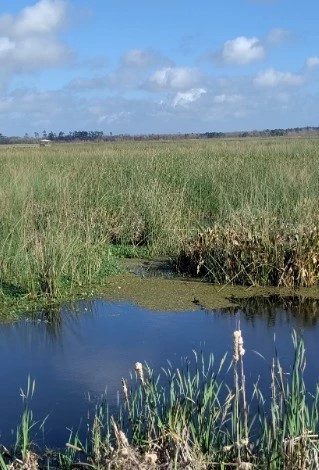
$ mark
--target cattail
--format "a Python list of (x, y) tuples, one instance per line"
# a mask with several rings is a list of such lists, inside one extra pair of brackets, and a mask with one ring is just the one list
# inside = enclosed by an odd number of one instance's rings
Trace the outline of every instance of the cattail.
[(238, 347), (239, 341), (239, 336), (240, 332), (239, 330), (235, 330), (233, 334), (233, 358), (236, 363), (239, 359)]
[(243, 338), (241, 334), (241, 330), (235, 330), (233, 334), (233, 358), (235, 362), (238, 362), (239, 358), (245, 354), (245, 351), (243, 347)]
[(239, 351), (237, 352), (239, 352), (239, 356), (243, 356), (245, 353), (245, 349), (243, 347), (244, 342), (243, 341), (243, 337), (241, 336), (241, 332), (239, 329), (240, 333), (240, 334), (238, 346)]
[(111, 424), (113, 427), (116, 439), (119, 447), (123, 447), (125, 448), (129, 446), (129, 443), (127, 438), (124, 432), (118, 429), (118, 427), (115, 421), (113, 416), (111, 416)]
[(128, 401), (128, 391), (126, 382), (124, 378), (121, 379), (121, 380), (123, 392), (126, 402)]
[(128, 390), (126, 382), (124, 378), (121, 379), (123, 393), (126, 404), (127, 404), (128, 410), (130, 412), (129, 400), (128, 395)]
[(118, 435), (118, 439), (121, 446), (122, 445), (124, 447), (128, 447), (129, 445), (128, 439), (127, 438), (124, 432), (123, 431), (119, 431)]
[(143, 386), (145, 385), (144, 375), (142, 363), (138, 362), (136, 362), (135, 365), (135, 371), (136, 371)]

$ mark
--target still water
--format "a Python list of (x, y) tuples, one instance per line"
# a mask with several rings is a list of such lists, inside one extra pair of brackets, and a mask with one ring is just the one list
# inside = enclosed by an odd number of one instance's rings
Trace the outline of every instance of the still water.
[(0, 325), (0, 355), (1, 359), (0, 404), (0, 442), (10, 444), (22, 409), (20, 387), (25, 388), (29, 374), (37, 382), (32, 404), (34, 419), (40, 423), (46, 417), (44, 438), (39, 432), (36, 438), (40, 445), (59, 447), (64, 445), (69, 435), (69, 429), (85, 429), (88, 408), (106, 391), (111, 410), (115, 411), (122, 377), (128, 377), (136, 361), (147, 362), (156, 372), (169, 361), (175, 366), (180, 366), (181, 358), (192, 357), (192, 350), (214, 353), (216, 366), (223, 354), (228, 351), (230, 360), (232, 352), (232, 334), (239, 320), (245, 343), (245, 368), (248, 382), (252, 384), (259, 378), (266, 394), (269, 387), (269, 367), (276, 348), (287, 371), (292, 359), (291, 333), (293, 328), (301, 333), (305, 342), (307, 354), (306, 382), (310, 389), (319, 379), (319, 305), (317, 301), (305, 300), (301, 303), (293, 298), (284, 300), (272, 299), (252, 299), (241, 307), (224, 310), (205, 310), (194, 304), (194, 310), (176, 312), (152, 311), (130, 303), (95, 299), (61, 307), (55, 314), (55, 322), (51, 319), (50, 312), (40, 312), (33, 317), (12, 323)]

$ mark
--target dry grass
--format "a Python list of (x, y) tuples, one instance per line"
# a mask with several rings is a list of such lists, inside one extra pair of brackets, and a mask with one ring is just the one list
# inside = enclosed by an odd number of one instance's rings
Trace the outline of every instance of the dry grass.
[(177, 259), (177, 266), (180, 271), (195, 276), (203, 276), (215, 283), (222, 284), (232, 284), (289, 287), (309, 287), (317, 284), (319, 277), (319, 226), (303, 226), (296, 229), (290, 226), (284, 226), (277, 224), (270, 225), (265, 233), (257, 225), (236, 227), (228, 226), (224, 227), (217, 225), (199, 234), (189, 242), (184, 243)]

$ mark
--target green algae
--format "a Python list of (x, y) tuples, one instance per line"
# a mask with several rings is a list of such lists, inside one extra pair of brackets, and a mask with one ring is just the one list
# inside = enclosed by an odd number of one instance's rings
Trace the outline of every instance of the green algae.
[(206, 309), (221, 309), (239, 305), (241, 299), (245, 299), (254, 297), (278, 295), (285, 297), (297, 296), (315, 299), (319, 299), (319, 287), (294, 289), (290, 288), (256, 287), (248, 287), (226, 285), (222, 286), (213, 284), (203, 281), (186, 278), (144, 277), (131, 273), (124, 273), (110, 278), (106, 288), (100, 291), (100, 295), (108, 299), (115, 300), (127, 300), (147, 308), (155, 310), (187, 310), (198, 309), (198, 305)]

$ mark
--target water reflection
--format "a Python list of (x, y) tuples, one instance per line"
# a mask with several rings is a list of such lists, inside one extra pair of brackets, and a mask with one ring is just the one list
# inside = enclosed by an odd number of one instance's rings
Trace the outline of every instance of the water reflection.
[(62, 446), (68, 437), (70, 427), (77, 429), (81, 416), (84, 424), (89, 406), (88, 395), (99, 396), (107, 389), (108, 398), (111, 408), (116, 405), (122, 377), (128, 377), (136, 361), (145, 361), (158, 372), (170, 361), (174, 367), (180, 366), (181, 358), (193, 358), (193, 350), (202, 350), (205, 355), (213, 351), (217, 363), (227, 350), (231, 355), (233, 330), (239, 320), (243, 333), (246, 351), (245, 360), (247, 383), (251, 386), (258, 379), (265, 388), (265, 394), (269, 393), (268, 382), (271, 360), (276, 347), (282, 360), (282, 366), (289, 369), (292, 355), (291, 334), (292, 328), (298, 329), (304, 337), (307, 351), (307, 363), (306, 378), (310, 387), (319, 379), (319, 367), (316, 358), (318, 354), (318, 301), (293, 297), (285, 298), (262, 298), (243, 300), (240, 306), (223, 311), (217, 310), (201, 310), (200, 305), (194, 305), (194, 310), (181, 312), (153, 311), (125, 302), (114, 302), (96, 299), (69, 304), (53, 310), (42, 310), (22, 321), (0, 325), (0, 345), (2, 377), (0, 384), (0, 398), (2, 406), (0, 424), (0, 440), (5, 443), (11, 442), (10, 433), (18, 422), (21, 408), (19, 389), (24, 386), (29, 374), (36, 380), (36, 390), (32, 407), (35, 419), (41, 421), (49, 414), (45, 427), (46, 444), (53, 446)]
[(292, 316), (295, 320), (296, 324), (300, 327), (315, 326), (319, 319), (319, 299), (311, 299), (300, 296), (289, 296), (271, 295), (269, 296), (258, 296), (245, 299), (236, 299), (236, 302), (239, 303), (239, 307), (228, 309), (229, 312), (238, 313), (244, 316), (247, 321), (255, 322), (256, 318), (261, 317), (266, 321), (267, 325), (276, 325), (277, 322), (282, 322), (284, 316), (289, 324)]

